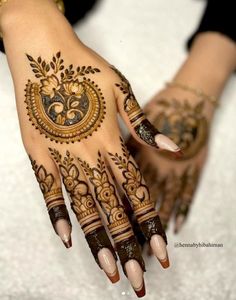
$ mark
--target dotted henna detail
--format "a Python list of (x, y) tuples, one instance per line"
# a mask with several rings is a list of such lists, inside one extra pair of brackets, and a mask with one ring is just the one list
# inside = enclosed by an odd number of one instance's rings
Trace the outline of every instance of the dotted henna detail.
[(52, 59), (49, 64), (39, 57), (36, 61), (32, 56), (26, 55), (29, 61), (36, 78), (40, 78), (40, 82), (32, 82), (30, 79), (26, 85), (25, 102), (27, 106), (29, 119), (34, 127), (52, 141), (63, 143), (67, 143), (79, 141), (90, 136), (100, 127), (105, 115), (105, 102), (101, 90), (96, 83), (84, 75), (97, 73), (101, 71), (90, 66), (77, 67), (76, 71), (71, 64), (66, 70), (59, 51)]

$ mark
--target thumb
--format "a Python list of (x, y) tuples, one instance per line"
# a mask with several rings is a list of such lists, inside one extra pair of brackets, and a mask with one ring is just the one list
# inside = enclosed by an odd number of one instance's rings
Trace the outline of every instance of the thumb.
[(165, 150), (181, 154), (180, 148), (170, 139), (164, 135), (156, 128), (150, 123), (137, 101), (135, 97), (130, 84), (123, 74), (114, 67), (112, 66), (113, 71), (117, 74), (117, 81), (115, 84), (116, 87), (115, 92), (119, 112), (122, 118), (129, 129), (132, 135), (139, 143), (144, 144)]

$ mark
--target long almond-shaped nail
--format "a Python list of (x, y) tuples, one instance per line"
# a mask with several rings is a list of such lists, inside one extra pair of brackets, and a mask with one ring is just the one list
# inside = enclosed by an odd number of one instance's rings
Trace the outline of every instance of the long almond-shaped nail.
[(157, 134), (155, 137), (155, 141), (157, 145), (160, 149), (164, 149), (172, 152), (176, 152), (180, 151), (180, 148), (170, 139), (166, 136), (162, 134)]
[(60, 219), (56, 222), (55, 227), (57, 233), (60, 237), (62, 241), (66, 248), (70, 248), (72, 246), (71, 233), (71, 227), (65, 219)]
[(125, 268), (127, 276), (137, 296), (137, 297), (141, 298), (141, 297), (145, 296), (146, 292), (145, 287), (145, 283), (143, 277), (143, 271), (139, 264), (136, 260), (132, 259), (125, 264)]
[(155, 256), (156, 256), (163, 268), (168, 268), (169, 266), (169, 260), (166, 248), (166, 244), (163, 238), (159, 235), (156, 234), (152, 236), (150, 241), (150, 245)]
[(118, 282), (120, 278), (116, 263), (114, 257), (109, 249), (105, 248), (102, 248), (98, 253), (98, 258), (100, 265), (112, 283), (114, 283)]

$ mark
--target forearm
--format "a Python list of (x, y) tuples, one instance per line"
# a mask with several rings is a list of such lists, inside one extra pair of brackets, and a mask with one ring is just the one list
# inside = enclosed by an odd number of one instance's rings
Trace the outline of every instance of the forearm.
[(225, 84), (229, 77), (236, 68), (236, 45), (233, 41), (221, 34), (214, 32), (208, 32), (200, 34), (196, 37), (186, 61), (174, 77), (174, 81), (186, 84), (194, 88), (203, 90), (207, 94), (219, 97), (223, 89)]

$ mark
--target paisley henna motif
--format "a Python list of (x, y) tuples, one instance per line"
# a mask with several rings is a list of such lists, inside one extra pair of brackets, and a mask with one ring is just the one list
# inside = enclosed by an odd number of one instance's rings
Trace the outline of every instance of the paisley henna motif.
[(51, 154), (54, 159), (58, 164), (60, 172), (61, 173), (64, 185), (70, 197), (71, 203), (71, 207), (77, 218), (85, 235), (87, 241), (96, 261), (99, 265), (98, 254), (99, 250), (105, 247), (109, 249), (113, 254), (114, 258), (116, 259), (115, 253), (110, 241), (102, 224), (101, 219), (97, 210), (96, 205), (90, 192), (89, 193), (89, 188), (86, 182), (80, 179), (80, 171), (74, 161), (74, 159), (71, 155), (69, 151), (66, 152), (66, 156), (63, 159), (61, 155), (56, 149), (49, 148)]
[(40, 132), (53, 141), (63, 143), (79, 141), (87, 137), (97, 130), (104, 118), (105, 112), (105, 105), (104, 98), (99, 87), (85, 75), (89, 74), (94, 74), (100, 72), (99, 69), (88, 66), (78, 67), (75, 71), (72, 65), (65, 69), (63, 60), (59, 51), (52, 59), (49, 64), (39, 56), (36, 61), (31, 55), (26, 55), (29, 61), (36, 78), (40, 79), (40, 83), (29, 80), (26, 86), (26, 101), (29, 118), (32, 123)]
[(35, 160), (33, 160), (31, 156), (29, 156), (36, 178), (39, 184), (41, 190), (43, 194), (51, 221), (55, 231), (57, 234), (55, 227), (56, 222), (60, 219), (64, 219), (67, 220), (68, 224), (72, 227), (70, 220), (68, 212), (66, 206), (64, 202), (63, 196), (61, 188), (59, 188), (55, 187), (55, 181), (54, 176), (50, 173), (48, 173), (43, 165), (38, 166), (38, 165)]
[(135, 259), (139, 262), (144, 271), (145, 267), (137, 241), (135, 237), (127, 215), (125, 213), (124, 208), (120, 203), (117, 196), (115, 186), (110, 182), (108, 174), (106, 168), (105, 163), (101, 156), (101, 152), (98, 152), (98, 158), (96, 167), (91, 168), (87, 162), (79, 160), (84, 170), (90, 181), (93, 185), (95, 194), (99, 204), (105, 214), (107, 218), (108, 228), (114, 241), (116, 244), (117, 251), (121, 261), (125, 273), (124, 264), (130, 259)]
[(133, 209), (138, 222), (147, 240), (151, 239), (151, 235), (156, 233), (162, 236), (167, 244), (167, 241), (165, 233), (161, 225), (158, 214), (154, 207), (154, 202), (150, 198), (149, 190), (145, 184), (143, 177), (140, 171), (134, 164), (130, 159), (130, 155), (125, 146), (124, 142), (122, 138), (120, 138), (122, 151), (122, 156), (117, 153), (114, 154), (110, 153), (109, 154), (111, 158), (114, 162), (117, 167), (122, 171), (123, 176), (125, 180), (122, 185), (127, 197), (133, 205)]
[(122, 73), (113, 66), (111, 66), (111, 67), (121, 79), (121, 83), (116, 83), (116, 85), (125, 96), (124, 103), (124, 110), (127, 114), (131, 124), (133, 126), (136, 133), (143, 141), (152, 146), (157, 147), (158, 147), (155, 141), (155, 136), (160, 133), (147, 119), (139, 105), (135, 97), (130, 84), (129, 82)]

